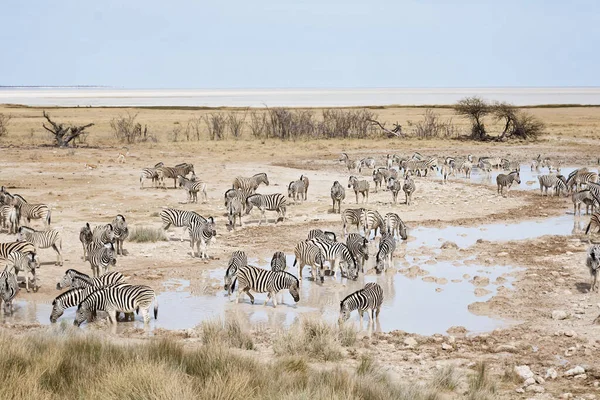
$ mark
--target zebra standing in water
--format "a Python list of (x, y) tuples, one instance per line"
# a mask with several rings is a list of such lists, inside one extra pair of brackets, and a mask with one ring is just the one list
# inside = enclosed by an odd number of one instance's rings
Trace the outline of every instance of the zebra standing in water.
[(391, 192), (393, 197), (393, 203), (396, 204), (397, 202), (397, 196), (402, 187), (401, 183), (394, 178), (395, 177), (390, 177), (387, 184), (388, 190), (389, 188)]
[(37, 280), (37, 270), (40, 264), (35, 253), (29, 253), (25, 254), (18, 252), (11, 252), (8, 257), (6, 267), (8, 271), (14, 270), (15, 275), (19, 275), (20, 271), (24, 273), (26, 289), (29, 293), (29, 286), (31, 281), (34, 293), (38, 291), (39, 287)]
[(497, 192), (503, 196), (504, 196), (504, 188), (507, 187), (507, 195), (510, 188), (515, 181), (518, 185), (521, 183), (519, 171), (511, 171), (508, 175), (504, 174), (499, 174), (496, 179), (497, 185)]
[(164, 166), (163, 162), (159, 162), (152, 168), (143, 168), (140, 177), (140, 188), (143, 189), (144, 187), (144, 181), (147, 179), (151, 179), (154, 188), (155, 187), (156, 187), (158, 180), (158, 176), (157, 169)]
[(100, 288), (90, 294), (79, 304), (74, 323), (75, 326), (80, 326), (85, 320), (90, 321), (97, 311), (105, 311), (108, 315), (111, 324), (117, 324), (117, 312), (131, 313), (135, 312), (141, 312), (144, 322), (148, 323), (150, 319), (150, 307), (154, 301), (154, 318), (157, 319), (158, 311), (158, 303), (156, 295), (153, 289), (148, 286), (142, 285), (113, 285)]
[(204, 222), (207, 220), (201, 216), (193, 211), (184, 210), (169, 208), (163, 208), (159, 214), (163, 224), (162, 228), (165, 232), (172, 224), (175, 227), (184, 227), (179, 241), (183, 241), (183, 235), (188, 232), (188, 228), (193, 221), (199, 221)]
[(396, 247), (396, 243), (392, 234), (385, 233), (382, 237), (379, 243), (379, 248), (376, 257), (376, 266), (375, 266), (377, 274), (379, 274), (388, 268), (392, 267), (393, 263), (393, 253)]
[(588, 215), (590, 206), (593, 214), (596, 207), (600, 207), (600, 206), (594, 197), (591, 193), (589, 189), (588, 189), (573, 193), (572, 198), (573, 203), (574, 207), (574, 215), (581, 214), (581, 203), (584, 203), (586, 206), (586, 215)]
[(309, 265), (311, 269), (311, 275), (313, 280), (316, 281), (316, 275), (318, 275), (321, 283), (324, 283), (324, 259), (320, 247), (319, 247), (309, 240), (298, 243), (294, 249), (295, 259), (293, 264), (294, 268), (297, 264), (298, 266), (299, 283), (302, 279), (302, 271), (305, 265)]
[(589, 248), (587, 254), (586, 264), (589, 270), (591, 278), (590, 292), (600, 292), (600, 286), (599, 282), (598, 275), (600, 275), (600, 245), (594, 245)]
[(26, 241), (31, 243), (38, 249), (44, 249), (52, 247), (57, 252), (57, 260), (55, 265), (63, 265), (63, 259), (61, 254), (62, 246), (62, 239), (59, 231), (54, 229), (43, 231), (37, 231), (31, 228), (25, 226), (21, 226), (18, 231), (17, 241)]
[(342, 202), (345, 198), (345, 190), (343, 186), (337, 181), (334, 181), (333, 185), (330, 192), (333, 203), (333, 213), (335, 213), (336, 208), (336, 203), (338, 207), (338, 213), (341, 213), (341, 204)]
[[(328, 240), (316, 239), (311, 239), (309, 242), (314, 244), (321, 249), (323, 260), (329, 262), (332, 273), (335, 274), (336, 268), (336, 263), (339, 263), (340, 270), (342, 277), (345, 277), (349, 279), (356, 280), (358, 276), (358, 267), (356, 261), (346, 244), (338, 242), (332, 242)], [(346, 265), (345, 269), (342, 264)]]
[[(226, 201), (228, 220), (230, 227), (235, 231), (235, 226), (236, 218), (238, 219), (240, 228), (242, 225), (242, 215), (243, 207), (242, 200), (238, 197), (234, 197)], [(232, 190), (234, 189), (229, 189)]]
[(367, 262), (369, 258), (368, 247), (369, 243), (368, 239), (363, 237), (359, 234), (355, 233), (348, 234), (346, 241), (346, 245), (352, 255), (357, 261), (360, 271), (360, 272), (364, 273), (364, 266), (366, 260)]
[[(59, 295), (53, 300), (52, 305), (53, 307), (51, 311), (50, 318), (50, 323), (56, 323), (58, 319), (63, 315), (66, 309), (77, 306), (89, 295), (93, 292), (104, 286), (93, 286), (89, 286), (70, 289)], [(117, 283), (113, 285), (125, 286), (124, 285), (130, 286), (126, 283)]]
[(363, 204), (364, 202), (368, 203), (369, 189), (369, 182), (365, 180), (358, 180), (358, 178), (354, 176), (350, 176), (348, 182), (348, 188), (352, 187), (355, 193), (356, 197), (356, 204), (358, 204), (358, 198), (359, 192), (363, 197)]
[(370, 232), (374, 230), (373, 237), (377, 236), (378, 230), (381, 235), (385, 229), (385, 224), (383, 219), (379, 212), (375, 210), (364, 210), (361, 216), (364, 232), (364, 237), (370, 237)]
[(575, 185), (578, 191), (584, 185), (589, 186), (590, 183), (598, 183), (599, 178), (597, 173), (595, 172), (588, 171), (586, 167), (581, 169), (577, 170), (570, 174), (567, 181), (567, 185), (571, 191), (572, 190)]
[(274, 253), (270, 263), (271, 269), (272, 272), (284, 271), (287, 267), (286, 262), (286, 258), (284, 253), (280, 251), (278, 251)]
[(255, 193), (262, 182), (267, 186), (269, 186), (269, 182), (268, 177), (266, 173), (259, 173), (249, 177), (243, 177), (239, 176), (234, 179), (232, 186), (233, 189), (236, 189), (241, 191), (243, 198), (243, 204), (246, 208), (246, 201), (249, 196)]
[(309, 184), (310, 183), (308, 177), (305, 175), (301, 175), (300, 180), (300, 181), (304, 182), (305, 189), (304, 194), (304, 200), (307, 200), (307, 195)]
[(298, 198), (302, 201), (306, 201), (306, 189), (304, 181), (300, 180), (296, 181), (293, 181), (289, 183), (288, 188), (288, 197), (293, 199), (295, 204), (297, 202)]
[(26, 219), (28, 224), (30, 224), (32, 219), (44, 219), (44, 223), (47, 228), (51, 223), (51, 210), (49, 206), (45, 204), (30, 204), (21, 196), (16, 193), (13, 197), (13, 203), (15, 207), (19, 209), (20, 216)]
[(410, 173), (406, 175), (404, 183), (402, 188), (405, 194), (406, 201), (405, 201), (408, 206), (410, 206), (412, 200), (412, 196), (416, 189), (415, 183), (414, 182), (410, 174)]
[[(285, 221), (287, 206), (287, 199), (281, 194), (271, 194), (267, 195), (253, 194), (246, 199), (246, 216), (251, 212), (253, 207), (257, 207), (261, 213), (261, 217), (259, 220), (259, 225), (261, 225), (263, 219), (267, 222), (265, 214), (265, 210), (276, 211), (279, 217), (280, 215), (283, 221)], [(277, 217), (276, 223), (279, 219)]]
[(393, 236), (399, 236), (403, 240), (407, 240), (407, 229), (405, 224), (400, 218), (398, 214), (394, 213), (387, 213), (384, 218), (386, 231)]
[(311, 230), (310, 230), (307, 236), (307, 240), (313, 239), (313, 238), (329, 240), (333, 242), (337, 241), (336, 233), (328, 231), (323, 231), (319, 229), (313, 229)]
[(100, 277), (93, 278), (86, 274), (73, 269), (68, 269), (65, 274), (57, 284), (55, 289), (60, 290), (65, 288), (72, 287), (73, 282), (76, 278), (82, 280), (87, 283), (87, 286), (92, 286), (99, 287), (122, 282), (126, 279), (120, 272), (116, 271), (111, 272), (98, 276)]
[(235, 280), (236, 274), (239, 268), (243, 267), (248, 265), (247, 256), (244, 251), (234, 251), (231, 256), (226, 271), (224, 279), (224, 289), (227, 293), (229, 297), (235, 288)]
[(79, 239), (82, 244), (83, 250), (83, 259), (85, 262), (88, 258), (87, 249), (89, 244), (92, 242), (93, 238), (93, 234), (90, 226), (87, 222), (86, 225), (80, 229)]
[(345, 297), (340, 303), (340, 315), (338, 321), (340, 325), (349, 319), (352, 311), (354, 310), (358, 310), (361, 326), (364, 312), (366, 311), (369, 316), (370, 323), (379, 317), (380, 310), (382, 305), (384, 296), (383, 291), (380, 285), (376, 283), (367, 283), (363, 288)]
[(273, 308), (277, 306), (276, 295), (280, 290), (288, 289), (295, 302), (300, 301), (299, 286), (299, 280), (293, 275), (284, 271), (274, 272), (248, 265), (237, 270), (237, 274), (238, 284), (239, 284), (237, 302), (239, 303), (241, 297), (245, 293), (249, 296), (252, 304), (254, 304), (254, 296), (249, 292), (251, 290), (257, 293), (268, 293), (264, 305), (272, 298)]
[(446, 184), (448, 180), (448, 177), (451, 173), (451, 169), (450, 165), (446, 164), (443, 164), (440, 171), (442, 178), (443, 185), (444, 184)]
[(459, 172), (462, 171), (465, 173), (465, 177), (466, 179), (470, 179), (473, 166), (472, 162), (470, 160), (466, 160), (459, 164), (458, 168), (457, 169)]
[(14, 310), (13, 305), (13, 300), (16, 296), (19, 290), (17, 278), (15, 274), (11, 272), (9, 272), (5, 269), (4, 271), (0, 272), (0, 302), (4, 303), (4, 314), (12, 314)]
[(198, 203), (198, 192), (201, 192), (205, 203), (207, 200), (206, 183), (201, 181), (187, 179), (187, 178), (178, 174), (177, 179), (180, 187), (186, 190), (188, 194), (188, 203)]
[(356, 209), (346, 209), (341, 215), (341, 219), (343, 224), (343, 228), (344, 236), (348, 235), (347, 229), (348, 225), (355, 225), (357, 230), (358, 230), (362, 222), (362, 216), (365, 209), (363, 208), (358, 208)]
[(193, 164), (187, 163), (182, 163), (173, 167), (169, 167), (161, 166), (156, 169), (159, 183), (162, 183), (162, 185), (166, 190), (166, 184), (165, 179), (174, 179), (174, 188), (178, 187), (177, 186), (177, 177), (180, 175), (186, 177), (190, 172), (195, 174), (194, 168)]
[(194, 244), (196, 244), (196, 253), (199, 257), (208, 259), (207, 247), (212, 238), (216, 237), (216, 231), (214, 225), (214, 221), (213, 217), (209, 217), (206, 221), (194, 220), (189, 224), (188, 230), (192, 252), (192, 257), (194, 257)]
[(548, 189), (554, 190), (555, 194), (558, 196), (562, 188), (564, 188), (566, 193), (567, 186), (566, 188), (566, 181), (562, 175), (548, 174), (550, 175), (539, 175), (538, 179), (540, 186), (541, 196), (548, 195)]
[(114, 239), (116, 246), (116, 255), (124, 255), (123, 243), (127, 238), (129, 234), (127, 223), (124, 216), (119, 214), (113, 219), (112, 224), (114, 235)]

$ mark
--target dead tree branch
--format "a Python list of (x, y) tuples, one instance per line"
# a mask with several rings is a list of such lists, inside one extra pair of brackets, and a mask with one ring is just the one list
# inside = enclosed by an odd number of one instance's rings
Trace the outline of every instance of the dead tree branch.
[(94, 123), (90, 123), (85, 125), (77, 126), (73, 125), (67, 126), (61, 123), (55, 123), (45, 111), (43, 111), (43, 115), (50, 125), (51, 127), (46, 126), (46, 124), (42, 124), (44, 128), (53, 135), (55, 140), (55, 144), (60, 147), (68, 147), (71, 142), (86, 132), (84, 130), (94, 125)]
[(394, 124), (394, 128), (391, 130), (384, 127), (379, 121), (372, 119), (370, 119), (366, 120), (370, 122), (373, 124), (378, 126), (385, 132), (392, 136), (401, 137), (405, 137), (404, 133), (402, 131), (402, 127), (397, 122)]

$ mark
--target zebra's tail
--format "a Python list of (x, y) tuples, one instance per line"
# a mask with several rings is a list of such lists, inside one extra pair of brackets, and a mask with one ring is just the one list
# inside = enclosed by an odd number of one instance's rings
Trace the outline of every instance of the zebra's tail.
[(293, 267), (295, 267), (297, 263), (297, 258), (294, 259)]
[(48, 211), (46, 219), (47, 224), (50, 225), (51, 223), (51, 209), (48, 209)]
[(154, 301), (154, 317), (156, 321), (158, 314), (158, 309), (159, 305), (158, 304), (158, 300), (155, 294)]
[(589, 232), (592, 224), (592, 223), (591, 219), (586, 229), (585, 233), (587, 236)]

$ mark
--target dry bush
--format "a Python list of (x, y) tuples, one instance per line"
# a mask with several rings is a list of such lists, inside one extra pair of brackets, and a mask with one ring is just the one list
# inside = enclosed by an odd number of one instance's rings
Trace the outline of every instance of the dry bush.
[(126, 113), (128, 114), (125, 116), (120, 115), (116, 118), (113, 118), (110, 122), (110, 126), (113, 132), (114, 137), (119, 141), (131, 144), (139, 142), (158, 142), (156, 135), (149, 133), (147, 125), (144, 125), (143, 130), (141, 123), (136, 122), (137, 114)]
[(3, 137), (8, 135), (8, 126), (12, 117), (11, 115), (7, 114), (0, 113), (0, 137)]
[(318, 127), (319, 136), (327, 138), (365, 138), (373, 133), (371, 121), (376, 119), (377, 115), (369, 110), (365, 109), (353, 110), (331, 109), (324, 109), (322, 113), (322, 121)]
[(128, 240), (132, 242), (141, 243), (162, 241), (166, 241), (168, 240), (163, 229), (145, 226), (135, 226), (130, 229)]
[(316, 124), (314, 113), (309, 110), (292, 110), (284, 108), (270, 108), (266, 110), (268, 115), (266, 125), (267, 137), (278, 138), (284, 140), (295, 140), (301, 137), (310, 137), (314, 136)]
[(212, 113), (203, 117), (203, 119), (207, 127), (208, 132), (210, 140), (224, 140), (227, 124), (227, 118), (223, 114), (219, 113)]
[(503, 132), (499, 135), (498, 140), (515, 138), (520, 139), (535, 139), (544, 133), (545, 125), (532, 115), (508, 103), (502, 102), (496, 102), (491, 107), (495, 121), (502, 121), (504, 126)]
[(257, 138), (261, 138), (266, 136), (267, 121), (267, 117), (266, 113), (257, 111), (253, 109), (250, 113), (250, 121), (248, 125), (251, 133), (253, 137)]
[(422, 139), (437, 138), (450, 138), (457, 137), (459, 133), (458, 129), (456, 128), (451, 119), (444, 121), (440, 118), (439, 114), (428, 108), (423, 116), (423, 120), (413, 124), (410, 120), (408, 123), (410, 126), (414, 126), (413, 131), (414, 136)]
[(251, 335), (246, 331), (242, 327), (238, 321), (234, 319), (229, 319), (224, 322), (218, 318), (217, 320), (207, 321), (203, 321), (201, 325), (202, 337), (203, 344), (208, 345), (223, 345), (250, 350), (254, 349), (254, 344)]
[(197, 141), (199, 141), (201, 136), (201, 132), (202, 118), (198, 117), (193, 117), (188, 120), (186, 130), (186, 139), (189, 141), (191, 137)]
[(172, 142), (177, 142), (183, 139), (183, 138), (184, 133), (188, 141), (189, 139), (189, 134), (186, 132), (184, 132), (182, 127), (179, 122), (175, 122), (171, 132), (168, 133), (168, 140)]
[(232, 111), (227, 114), (227, 121), (228, 129), (230, 134), (233, 138), (238, 139), (241, 137), (245, 123), (246, 118), (248, 110), (246, 110), (243, 114), (237, 113)]

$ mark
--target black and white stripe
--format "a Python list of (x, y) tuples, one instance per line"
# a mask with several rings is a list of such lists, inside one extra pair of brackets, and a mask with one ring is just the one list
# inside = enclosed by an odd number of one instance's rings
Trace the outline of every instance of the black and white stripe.
[(374, 170), (376, 164), (376, 160), (372, 157), (368, 157), (361, 159), (359, 162), (359, 173), (361, 173), (363, 167), (369, 169)]
[(267, 186), (269, 186), (269, 182), (268, 177), (266, 173), (259, 173), (249, 177), (243, 177), (239, 176), (235, 178), (231, 187), (238, 190), (242, 193), (243, 199), (243, 204), (246, 208), (246, 201), (249, 196), (255, 193), (259, 186), (263, 183)]
[(17, 241), (13, 242), (8, 242), (0, 243), (0, 259), (8, 260), (9, 255), (13, 252), (19, 252), (24, 254), (31, 253), (36, 253), (35, 246), (31, 243), (23, 241)]
[(348, 232), (347, 228), (349, 224), (356, 226), (357, 231), (362, 223), (364, 208), (358, 208), (356, 209), (345, 209), (343, 213), (341, 213), (341, 217), (343, 225), (343, 231), (345, 236), (347, 236)]
[(313, 243), (321, 249), (323, 260), (329, 262), (331, 271), (335, 274), (337, 264), (339, 264), (341, 275), (349, 279), (356, 280), (358, 276), (358, 266), (355, 259), (349, 250), (345, 243), (333, 242), (328, 240), (316, 239), (311, 239), (309, 242)]
[(293, 181), (289, 183), (288, 188), (288, 197), (293, 199), (295, 204), (299, 198), (302, 201), (306, 200), (306, 189), (304, 181), (300, 180), (296, 180), (298, 181)]
[(229, 296), (235, 288), (235, 280), (236, 274), (238, 269), (244, 266), (248, 265), (247, 254), (243, 251), (234, 251), (231, 256), (226, 271), (224, 279), (224, 290), (226, 290)]
[(76, 277), (88, 282), (89, 286), (97, 286), (99, 287), (122, 282), (125, 278), (120, 272), (116, 271), (111, 272), (107, 273), (95, 278), (93, 278), (86, 274), (78, 271), (74, 269), (68, 269), (63, 276), (56, 286), (56, 290), (61, 290), (65, 288), (71, 287), (74, 278)]
[(372, 311), (368, 314), (371, 323), (377, 318), (378, 318), (383, 301), (384, 298), (383, 291), (380, 285), (376, 283), (367, 283), (363, 288), (345, 297), (340, 303), (340, 310), (339, 323), (341, 324), (349, 319), (350, 315), (353, 310), (358, 310), (360, 318), (360, 324), (362, 324), (363, 315), (365, 311)]
[(586, 263), (590, 273), (591, 279), (590, 292), (600, 292), (600, 282), (599, 278), (600, 272), (600, 245), (595, 244), (588, 249)]
[(402, 185), (400, 181), (393, 177), (390, 177), (387, 182), (387, 188), (391, 191), (393, 198), (393, 203), (396, 204), (397, 202), (397, 196), (399, 192), (402, 188)]
[(507, 195), (510, 188), (515, 181), (519, 185), (521, 183), (519, 171), (511, 171), (508, 175), (504, 174), (499, 174), (496, 179), (497, 185), (497, 190), (498, 194), (504, 195), (504, 188), (507, 188)]
[(165, 166), (162, 162), (158, 162), (153, 168), (143, 168), (140, 177), (140, 185), (141, 189), (143, 189), (144, 181), (147, 179), (151, 179), (153, 186), (155, 188), (158, 181), (158, 177), (157, 168)]
[(328, 240), (335, 242), (337, 241), (337, 237), (335, 233), (333, 232), (327, 231), (323, 231), (320, 229), (313, 229), (311, 230), (310, 230), (307, 236), (307, 240), (314, 239), (314, 238)]
[(376, 257), (376, 263), (375, 267), (378, 274), (382, 272), (388, 268), (392, 267), (393, 263), (393, 253), (396, 247), (396, 243), (392, 234), (385, 233), (382, 237), (379, 243), (379, 248)]
[(227, 213), (229, 225), (232, 229), (235, 229), (236, 219), (238, 219), (240, 228), (242, 225), (242, 217), (243, 205), (242, 200), (238, 197), (234, 197), (227, 200)]
[(13, 202), (14, 206), (18, 208), (20, 212), (21, 217), (26, 219), (29, 225), (32, 219), (43, 219), (46, 226), (49, 226), (51, 223), (51, 210), (49, 206), (45, 204), (30, 204), (21, 196), (16, 193), (13, 197)]
[(37, 270), (40, 264), (35, 253), (28, 253), (24, 254), (19, 252), (13, 252), (8, 255), (6, 269), (9, 271), (13, 270), (17, 277), (21, 271), (24, 273), (26, 289), (28, 293), (30, 282), (33, 287), (34, 292), (37, 292), (39, 285), (37, 279)]
[(88, 222), (86, 225), (80, 229), (79, 238), (83, 248), (83, 260), (85, 261), (88, 259), (87, 250), (88, 245), (92, 242), (93, 238), (93, 234), (90, 226)]
[(324, 281), (324, 267), (323, 265), (324, 261), (320, 247), (309, 240), (298, 243), (294, 249), (295, 259), (293, 265), (298, 267), (298, 276), (301, 282), (302, 278), (302, 271), (305, 265), (310, 266), (313, 280), (316, 280), (316, 275), (318, 275), (321, 283)]
[(63, 261), (61, 252), (62, 248), (62, 240), (60, 232), (54, 229), (43, 231), (37, 231), (29, 227), (21, 226), (18, 231), (17, 240), (20, 241), (26, 241), (31, 243), (38, 249), (44, 249), (52, 247), (57, 252), (57, 260), (55, 265), (63, 265)]
[[(287, 206), (287, 198), (280, 193), (264, 195), (256, 193), (249, 196), (246, 201), (246, 214), (250, 213), (254, 207), (258, 208), (261, 213), (261, 217), (259, 220), (259, 225), (262, 224), (263, 219), (267, 222), (265, 211), (277, 211), (278, 217), (281, 216), (283, 222), (285, 221)], [(278, 218), (276, 222), (280, 219)]]
[(346, 241), (346, 245), (354, 258), (357, 262), (361, 272), (364, 273), (364, 266), (365, 262), (369, 259), (369, 254), (368, 250), (369, 240), (359, 234), (355, 233), (348, 234)]
[(332, 201), (333, 201), (333, 213), (337, 212), (336, 211), (336, 203), (337, 205), (338, 213), (341, 213), (341, 204), (342, 202), (345, 198), (345, 190), (343, 186), (338, 182), (340, 181), (334, 181), (333, 185), (330, 192)]
[(280, 271), (284, 271), (287, 267), (286, 261), (286, 257), (284, 253), (280, 251), (278, 251), (273, 254), (270, 264), (271, 268), (271, 271), (277, 272)]
[(585, 204), (586, 208), (586, 215), (590, 214), (589, 213), (589, 208), (591, 207), (592, 214), (594, 212), (595, 208), (600, 206), (589, 189), (585, 189), (578, 192), (573, 193), (572, 198), (574, 209), (574, 214), (581, 214), (581, 203)]
[(119, 214), (113, 219), (112, 224), (117, 255), (124, 255), (123, 247), (123, 243), (127, 238), (129, 234), (127, 223), (124, 216)]
[(402, 188), (405, 194), (406, 202), (407, 205), (410, 205), (412, 201), (412, 196), (416, 189), (416, 186), (413, 179), (411, 177), (409, 173), (405, 178), (404, 184), (403, 184)]
[(248, 265), (237, 270), (237, 279), (239, 284), (237, 301), (238, 303), (244, 293), (248, 294), (253, 305), (254, 303), (254, 298), (250, 292), (261, 293), (268, 293), (265, 304), (272, 298), (273, 308), (277, 306), (276, 295), (280, 290), (288, 289), (295, 302), (300, 301), (299, 288), (299, 280), (291, 274), (284, 271), (275, 272)]
[(374, 237), (382, 233), (385, 229), (385, 224), (383, 219), (379, 212), (375, 210), (363, 210), (361, 217), (361, 221), (363, 226), (364, 232), (364, 236), (368, 238), (371, 234), (372, 230)]
[(548, 189), (552, 189), (557, 196), (558, 196), (563, 187), (566, 191), (566, 181), (562, 175), (558, 176), (554, 174), (549, 174), (547, 175), (539, 175), (538, 179), (540, 186), (540, 190), (542, 195), (548, 195)]
[(180, 175), (186, 177), (190, 172), (195, 174), (193, 164), (187, 163), (182, 163), (172, 167), (166, 167), (164, 166), (156, 168), (159, 184), (166, 188), (165, 179), (174, 179), (174, 188), (176, 188), (177, 182), (177, 177)]
[(385, 231), (389, 233), (393, 236), (399, 237), (403, 240), (407, 240), (407, 229), (405, 223), (401, 219), (398, 214), (389, 212), (384, 216), (385, 226)]
[(358, 168), (360, 163), (356, 160), (351, 160), (347, 154), (345, 153), (341, 153), (341, 157), (338, 161), (344, 162), (349, 172), (356, 171)]
[(103, 274), (107, 273), (110, 265), (116, 265), (116, 252), (113, 243), (98, 244), (97, 242), (93, 241), (88, 247), (88, 258), (92, 271), (93, 276), (96, 277), (100, 276), (101, 269)]
[(194, 256), (194, 245), (196, 245), (196, 255), (201, 258), (209, 258), (207, 252), (207, 248), (212, 238), (216, 237), (216, 231), (213, 217), (208, 217), (205, 221), (193, 220), (189, 226), (188, 230), (192, 252), (192, 256)]
[(4, 311), (5, 315), (13, 313), (14, 309), (13, 305), (13, 301), (17, 294), (19, 290), (17, 278), (14, 273), (10, 272), (5, 269), (4, 271), (0, 272), (0, 301), (4, 303)]
[(305, 201), (307, 198), (307, 194), (310, 182), (309, 183), (309, 178), (305, 175), (301, 175), (300, 180), (305, 183), (304, 184), (305, 188), (304, 197)]
[(163, 224), (162, 229), (166, 231), (172, 224), (175, 227), (183, 227), (182, 235), (181, 236), (180, 241), (183, 241), (183, 235), (188, 232), (188, 228), (192, 222), (198, 221), (202, 222), (206, 222), (206, 219), (193, 211), (184, 210), (169, 208), (163, 208), (159, 214)]
[(600, 232), (600, 212), (594, 212), (591, 216), (587, 227), (585, 233), (587, 236), (592, 230), (592, 228), (595, 228), (599, 230), (596, 233)]
[(356, 197), (356, 204), (358, 204), (358, 198), (359, 192), (363, 196), (362, 201), (368, 203), (369, 191), (369, 182), (365, 180), (360, 180), (354, 176), (350, 176), (348, 182), (348, 188), (352, 188), (354, 190)]
[(207, 200), (206, 183), (202, 181), (195, 180), (191, 180), (178, 174), (177, 178), (180, 188), (184, 188), (188, 194), (187, 203), (198, 203), (198, 192), (202, 192), (203, 200), (205, 203)]

